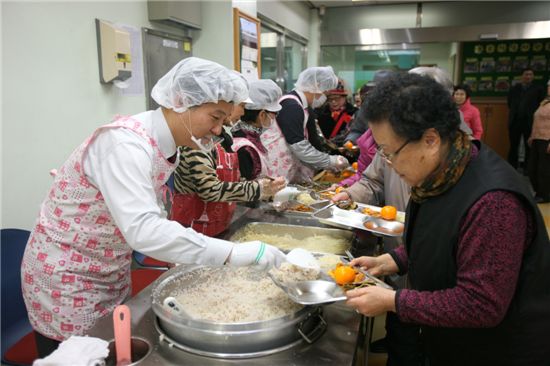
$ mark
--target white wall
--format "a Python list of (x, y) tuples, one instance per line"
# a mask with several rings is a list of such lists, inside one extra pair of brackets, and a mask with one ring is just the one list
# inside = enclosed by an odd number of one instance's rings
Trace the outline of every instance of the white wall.
[(447, 71), (449, 75), (453, 75), (453, 66), (450, 62), (450, 55), (451, 51), (452, 43), (428, 43), (420, 45), (420, 56), (419, 65), (430, 65), (434, 64), (443, 69)]
[(302, 1), (266, 0), (257, 0), (256, 4), (257, 8), (257, 12), (288, 29), (305, 38), (310, 39), (310, 30), (309, 26), (310, 18), (310, 10)]
[(192, 31), (193, 43), (193, 55), (208, 59), (219, 63), (234, 70), (233, 18), (231, 1), (201, 1), (202, 27), (201, 31)]
[[(2, 98), (1, 163), (0, 226), (32, 229), (39, 207), (51, 184), (50, 169), (60, 167), (72, 151), (97, 127), (109, 122), (115, 114), (134, 114), (146, 109), (146, 95), (124, 96), (111, 87), (99, 83), (95, 25), (94, 20), (98, 18), (139, 28), (146, 27), (183, 35), (187, 34), (183, 30), (148, 21), (147, 4), (144, 0), (113, 2), (109, 1), (21, 2), (0, 1), (2, 25)], [(193, 55), (213, 60), (233, 69), (233, 34), (232, 1), (202, 1), (202, 31), (193, 31)], [(271, 3), (258, 2), (257, 10), (304, 37), (309, 38), (309, 10), (305, 4), (276, 1)]]
[(310, 67), (315, 66), (319, 66), (320, 60), (320, 40), (321, 36), (320, 32), (322, 21), (322, 17), (320, 17), (318, 9), (310, 9), (310, 15), (309, 32), (310, 36), (308, 44), (308, 53), (307, 66)]
[(60, 166), (75, 147), (99, 125), (107, 123), (116, 113), (132, 114), (143, 110), (145, 106), (145, 96), (122, 96), (110, 86), (100, 85), (99, 79), (95, 24), (93, 19), (98, 18), (137, 26), (148, 25), (146, 3), (96, 2), (51, 3), (43, 2), (2, 2), (2, 84), (3, 88), (2, 109), (2, 173), (2, 227), (32, 228), (40, 203), (46, 194), (51, 182), (49, 170)]

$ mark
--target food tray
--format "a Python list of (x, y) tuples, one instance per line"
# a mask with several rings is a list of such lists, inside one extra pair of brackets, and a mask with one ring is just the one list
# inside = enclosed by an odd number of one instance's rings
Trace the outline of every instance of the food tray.
[[(398, 221), (388, 221), (383, 219), (371, 217), (362, 213), (357, 210), (344, 210), (335, 206), (331, 206), (320, 210), (311, 215), (316, 218), (322, 223), (328, 225), (346, 229), (359, 229), (372, 232), (379, 235), (395, 237), (402, 236), (404, 229), (404, 224)], [(365, 205), (359, 205), (358, 209), (367, 206)]]
[[(250, 240), (258, 240), (263, 236), (267, 236), (272, 241), (264, 240), (267, 243), (284, 250), (288, 250), (300, 247), (308, 250), (312, 252), (316, 252), (343, 255), (346, 249), (350, 249), (354, 236), (352, 232), (338, 229), (307, 226), (280, 224), (258, 222), (254, 222), (246, 225), (241, 228), (230, 237), (229, 240), (239, 242)], [(308, 245), (312, 237), (324, 235), (329, 239), (327, 243), (321, 242)], [(334, 245), (335, 240), (342, 242), (340, 246)], [(260, 238), (254, 239), (249, 236), (255, 235)], [(292, 242), (286, 240), (290, 237)]]
[(304, 305), (314, 305), (331, 303), (346, 300), (346, 296), (342, 288), (332, 281), (324, 280), (313, 280), (307, 281), (291, 282), (284, 284), (278, 281), (275, 277), (271, 277), (275, 284), (281, 288), (289, 297), (294, 302)]

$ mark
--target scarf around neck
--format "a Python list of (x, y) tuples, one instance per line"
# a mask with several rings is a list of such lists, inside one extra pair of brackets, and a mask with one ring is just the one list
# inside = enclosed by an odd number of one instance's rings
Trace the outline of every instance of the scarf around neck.
[(261, 141), (260, 137), (264, 129), (262, 128), (256, 127), (248, 123), (240, 121), (236, 124), (235, 124), (232, 130), (233, 132), (240, 131), (244, 134), (246, 138), (252, 142), (262, 153), (266, 153), (267, 151), (263, 145)]
[(424, 182), (418, 187), (411, 188), (411, 199), (417, 203), (421, 203), (428, 199), (442, 194), (455, 185), (462, 175), (470, 159), (472, 146), (470, 139), (464, 132), (460, 131), (456, 134), (456, 138), (452, 141), (448, 155), (438, 168), (426, 178)]

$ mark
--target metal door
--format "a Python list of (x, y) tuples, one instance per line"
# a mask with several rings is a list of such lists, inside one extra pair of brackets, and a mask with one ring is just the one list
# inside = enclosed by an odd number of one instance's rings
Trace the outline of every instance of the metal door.
[(191, 48), (191, 38), (146, 28), (143, 28), (144, 70), (145, 68), (145, 84), (147, 92), (147, 106), (149, 110), (155, 109), (159, 106), (151, 97), (151, 91), (156, 82), (177, 63), (181, 60), (192, 55)]

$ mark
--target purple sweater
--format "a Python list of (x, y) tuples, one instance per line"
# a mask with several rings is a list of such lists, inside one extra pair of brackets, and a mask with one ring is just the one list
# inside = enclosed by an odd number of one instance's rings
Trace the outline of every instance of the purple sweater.
[(341, 186), (346, 186), (348, 187), (352, 185), (360, 179), (364, 170), (370, 165), (376, 152), (376, 144), (373, 137), (370, 128), (366, 132), (357, 139), (357, 145), (360, 150), (360, 154), (358, 160), (358, 168), (356, 173), (348, 178), (343, 180), (338, 184)]
[[(398, 315), (402, 321), (437, 327), (493, 327), (501, 321), (506, 313), (515, 291), (524, 251), (534, 235), (534, 217), (515, 194), (503, 191), (493, 191), (485, 194), (470, 208), (461, 225), (456, 255), (457, 269), (457, 285), (452, 288), (435, 291), (398, 290), (396, 296), (396, 307)], [(401, 272), (407, 272), (407, 254), (403, 245), (392, 252)]]

